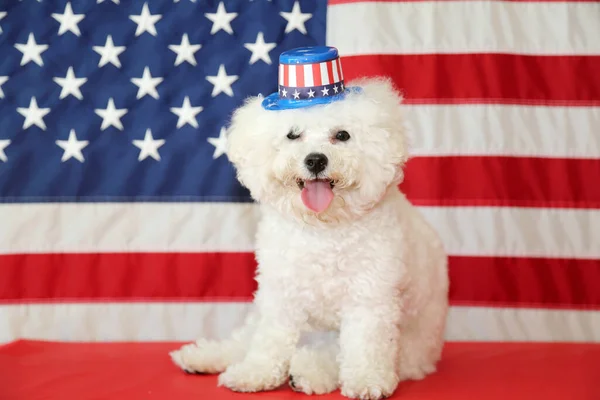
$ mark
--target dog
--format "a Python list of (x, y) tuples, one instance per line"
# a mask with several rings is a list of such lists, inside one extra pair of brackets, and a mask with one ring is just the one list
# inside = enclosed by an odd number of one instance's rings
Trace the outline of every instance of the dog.
[[(236, 169), (238, 178), (261, 208), (261, 218), (256, 232), (257, 288), (253, 302), (254, 310), (243, 325), (228, 339), (220, 341), (198, 340), (170, 353), (173, 362), (187, 372), (219, 374), (218, 384), (238, 392), (255, 392), (275, 389), (288, 382), (292, 389), (308, 394), (325, 394), (339, 389), (344, 397), (370, 400), (390, 397), (402, 380), (418, 380), (434, 372), (442, 353), (448, 306), (448, 288), (447, 257), (439, 236), (399, 189), (408, 157), (408, 141), (401, 105), (403, 98), (390, 80), (382, 77), (360, 79), (344, 88), (340, 59), (334, 47), (293, 49), (280, 55), (280, 90), (265, 98), (258, 96), (249, 98), (233, 113), (228, 131), (227, 156)], [(285, 70), (295, 56), (305, 64), (322, 64), (327, 56), (335, 65), (337, 80), (327, 86), (338, 98), (332, 99), (324, 91), (316, 102), (313, 86), (304, 90), (286, 84)], [(336, 331), (336, 339), (333, 343), (299, 346), (301, 334), (315, 331)], [(323, 71), (318, 65), (312, 71)]]

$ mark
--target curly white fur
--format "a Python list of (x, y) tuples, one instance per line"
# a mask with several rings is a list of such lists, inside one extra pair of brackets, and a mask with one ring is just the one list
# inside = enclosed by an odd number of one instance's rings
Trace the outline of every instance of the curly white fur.
[[(287, 381), (293, 389), (309, 394), (321, 394), (339, 389), (349, 398), (378, 399), (391, 395), (401, 380), (420, 379), (434, 371), (441, 354), (448, 306), (447, 258), (437, 234), (398, 189), (408, 154), (400, 96), (387, 79), (371, 79), (352, 83), (363, 88), (362, 92), (349, 94), (344, 100), (310, 108), (269, 112), (261, 108), (262, 97), (251, 98), (234, 113), (228, 136), (228, 157), (237, 169), (240, 182), (247, 187), (264, 212), (257, 231), (258, 288), (254, 301), (256, 311), (241, 328), (225, 341), (210, 342), (202, 339), (171, 353), (172, 361), (188, 372), (220, 373), (219, 384), (234, 390), (251, 392), (275, 389)], [(334, 182), (334, 199), (327, 210), (317, 214), (303, 205), (297, 180), (310, 180), (311, 175), (302, 161), (311, 152), (321, 152), (330, 160), (323, 175)], [(301, 333), (315, 330), (332, 330), (340, 332), (336, 343), (325, 347), (298, 347)], [(334, 137), (342, 129), (350, 134), (350, 140), (338, 141)], [(292, 129), (301, 136), (293, 141), (285, 136)]]

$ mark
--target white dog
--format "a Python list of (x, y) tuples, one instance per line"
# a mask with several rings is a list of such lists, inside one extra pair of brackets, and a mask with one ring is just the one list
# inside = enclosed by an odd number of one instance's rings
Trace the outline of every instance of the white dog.
[[(399, 94), (387, 79), (373, 79), (354, 82), (361, 90), (349, 91), (342, 100), (311, 107), (274, 111), (261, 108), (262, 96), (251, 98), (233, 114), (228, 138), (228, 157), (237, 169), (240, 182), (247, 187), (262, 209), (256, 244), (258, 290), (253, 301), (256, 311), (241, 328), (225, 341), (199, 340), (171, 353), (172, 360), (186, 372), (219, 373), (219, 384), (236, 391), (251, 392), (275, 389), (287, 381), (294, 390), (310, 394), (322, 394), (339, 389), (348, 398), (379, 399), (392, 395), (401, 380), (420, 379), (435, 371), (442, 350), (448, 303), (447, 259), (439, 237), (398, 189), (407, 157), (407, 146)], [(298, 347), (301, 334), (312, 330), (331, 330), (340, 332), (334, 345)]]

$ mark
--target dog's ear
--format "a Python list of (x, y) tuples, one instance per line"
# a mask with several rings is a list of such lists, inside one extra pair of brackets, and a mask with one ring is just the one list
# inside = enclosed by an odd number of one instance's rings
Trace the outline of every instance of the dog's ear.
[(233, 164), (238, 171), (243, 170), (248, 161), (253, 148), (254, 135), (258, 124), (260, 101), (263, 100), (259, 97), (250, 97), (245, 100), (243, 104), (234, 110), (227, 131), (226, 153), (228, 158)]
[(227, 132), (227, 144), (226, 149), (227, 157), (236, 169), (237, 178), (242, 185), (249, 189), (254, 199), (258, 200), (268, 183), (269, 176), (267, 172), (269, 168), (269, 162), (272, 158), (272, 151), (268, 130), (270, 120), (261, 104), (263, 96), (249, 98), (233, 112)]
[(389, 161), (395, 165), (396, 169), (396, 174), (390, 183), (395, 184), (399, 184), (404, 178), (403, 169), (409, 157), (409, 143), (407, 135), (406, 122), (402, 108), (402, 104), (404, 99), (402, 94), (396, 87), (391, 79), (386, 77), (378, 77), (363, 80), (356, 83), (363, 88), (363, 95), (370, 101), (376, 104), (378, 110), (379, 118), (378, 125), (388, 133), (387, 142), (389, 153)]

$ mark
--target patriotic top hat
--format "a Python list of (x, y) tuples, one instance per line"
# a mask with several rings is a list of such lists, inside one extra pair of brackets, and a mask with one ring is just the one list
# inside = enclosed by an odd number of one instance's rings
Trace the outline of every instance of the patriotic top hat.
[(263, 100), (262, 107), (268, 110), (278, 110), (293, 109), (328, 103), (343, 99), (349, 91), (360, 90), (354, 87), (348, 88), (344, 86), (344, 81), (341, 61), (336, 48), (327, 46), (314, 46), (297, 48), (281, 53), (279, 60), (279, 73), (278, 92), (272, 93)]

